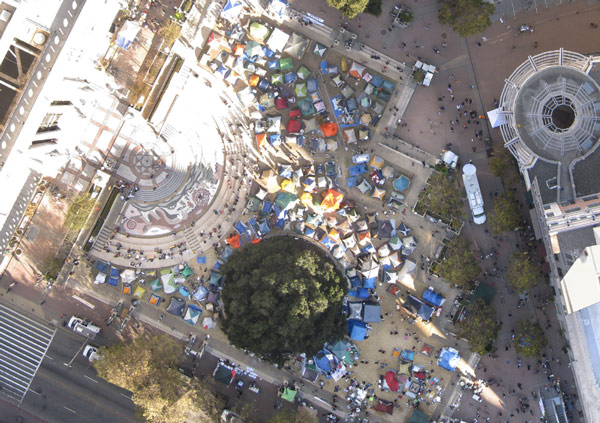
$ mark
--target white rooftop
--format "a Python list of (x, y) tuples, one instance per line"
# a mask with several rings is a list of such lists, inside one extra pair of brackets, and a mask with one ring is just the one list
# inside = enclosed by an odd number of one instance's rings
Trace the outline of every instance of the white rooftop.
[(600, 244), (594, 246), (585, 248), (579, 257), (571, 267), (561, 282), (568, 314), (575, 312), (600, 302)]

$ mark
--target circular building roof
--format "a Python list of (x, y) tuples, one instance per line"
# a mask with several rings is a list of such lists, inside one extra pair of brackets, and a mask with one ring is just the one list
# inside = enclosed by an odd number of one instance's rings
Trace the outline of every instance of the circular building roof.
[(517, 68), (507, 80), (500, 100), (500, 112), (505, 118), (506, 123), (500, 127), (506, 145), (523, 166), (530, 166), (538, 156), (551, 161), (571, 161), (591, 150), (597, 143), (600, 137), (600, 87), (588, 74), (591, 68), (591, 60), (586, 56), (560, 49), (531, 56)]

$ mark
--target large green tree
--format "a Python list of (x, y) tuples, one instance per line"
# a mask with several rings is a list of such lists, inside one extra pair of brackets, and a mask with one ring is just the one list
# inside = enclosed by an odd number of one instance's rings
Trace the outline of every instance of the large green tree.
[(501, 178), (506, 185), (512, 185), (518, 182), (518, 171), (515, 160), (509, 150), (503, 146), (495, 145), (492, 152), (492, 156), (489, 161), (490, 170), (494, 176)]
[(278, 237), (245, 246), (233, 254), (222, 268), (225, 283), (222, 294), (225, 314), (223, 329), (232, 344), (255, 353), (262, 358), (275, 363), (282, 363), (289, 354), (306, 353), (310, 355), (317, 352), (328, 341), (343, 337), (345, 330), (345, 319), (341, 311), (342, 301), (347, 291), (347, 283), (328, 258), (317, 248), (306, 242), (287, 237)]
[(456, 33), (463, 37), (471, 36), (482, 32), (491, 25), (490, 15), (494, 13), (495, 9), (494, 5), (480, 0), (442, 0), (438, 18), (441, 24), (449, 24)]
[(496, 320), (496, 315), (495, 310), (481, 299), (477, 299), (474, 303), (469, 306), (466, 317), (458, 326), (458, 336), (467, 339), (470, 343), (471, 350), (482, 355), (491, 351), (493, 343), (497, 336), (500, 326)]
[(214, 394), (206, 384), (194, 378), (190, 379), (183, 375), (176, 369), (183, 360), (183, 347), (177, 344), (173, 338), (163, 335), (147, 339), (138, 339), (132, 342), (118, 344), (114, 346), (100, 348), (98, 360), (94, 361), (94, 365), (100, 377), (133, 393), (132, 400), (140, 410), (145, 420), (150, 423), (183, 423), (190, 421), (217, 422), (225, 403), (223, 399)]
[(494, 202), (492, 211), (489, 215), (489, 226), (493, 234), (497, 235), (503, 232), (513, 230), (517, 228), (520, 222), (520, 215), (517, 203), (514, 194), (510, 190), (499, 195)]
[(517, 353), (527, 357), (535, 357), (541, 355), (548, 342), (546, 337), (542, 329), (537, 321), (525, 319), (523, 319), (518, 322), (518, 329), (516, 333), (516, 339), (515, 350)]
[(277, 414), (267, 421), (267, 423), (318, 423), (318, 418), (312, 415), (304, 408), (299, 408), (301, 409), (290, 411), (283, 411)]
[(90, 197), (89, 193), (80, 193), (74, 197), (65, 216), (64, 225), (67, 230), (71, 231), (78, 232), (84, 228), (88, 217), (91, 212), (96, 200)]
[(342, 14), (344, 16), (350, 19), (354, 18), (358, 14), (363, 12), (367, 6), (370, 0), (327, 0), (328, 5), (339, 10)]
[(464, 216), (464, 198), (462, 192), (455, 179), (435, 171), (428, 180), (428, 186), (426, 192), (426, 200), (430, 211), (448, 219), (455, 217), (460, 218)]
[(450, 242), (444, 258), (441, 262), (439, 268), (439, 273), (447, 282), (462, 288), (471, 289), (475, 287), (475, 280), (480, 273), (481, 269), (468, 241), (463, 238), (456, 237)]
[(507, 275), (508, 282), (513, 286), (521, 293), (525, 292), (537, 284), (541, 276), (539, 267), (532, 262), (526, 255), (520, 252), (513, 253), (513, 255), (508, 268)]

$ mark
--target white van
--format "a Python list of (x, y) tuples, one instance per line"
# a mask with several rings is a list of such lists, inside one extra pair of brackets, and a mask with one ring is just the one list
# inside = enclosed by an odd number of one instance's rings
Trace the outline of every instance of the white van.
[(72, 316), (68, 323), (68, 327), (72, 329), (75, 332), (92, 339), (99, 333), (101, 329), (90, 322), (81, 318), (74, 316)]

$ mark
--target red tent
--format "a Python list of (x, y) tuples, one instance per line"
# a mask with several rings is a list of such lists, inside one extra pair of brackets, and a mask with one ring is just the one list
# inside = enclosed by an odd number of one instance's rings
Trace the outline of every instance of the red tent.
[(294, 109), (296, 110), (290, 110), (289, 113), (289, 118), (296, 118), (301, 116), (301, 111), (298, 109)]
[(266, 145), (266, 134), (262, 133), (263, 134), (256, 134), (257, 146), (259, 149), (264, 146)]
[(287, 108), (287, 101), (286, 99), (282, 97), (278, 97), (275, 101), (276, 108), (278, 109), (278, 110)]
[(396, 392), (397, 392), (399, 387), (399, 383), (394, 372), (390, 370), (386, 373), (384, 377), (387, 384), (391, 391)]
[(377, 411), (384, 412), (391, 415), (393, 414), (393, 403), (391, 402), (378, 399), (378, 403), (376, 407), (373, 408)]
[(299, 133), (302, 128), (302, 125), (300, 121), (298, 120), (289, 120), (287, 125), (287, 129), (288, 133)]
[(238, 234), (232, 234), (231, 236), (226, 239), (226, 243), (232, 247), (233, 248), (240, 248), (241, 246), (241, 242), (240, 235)]
[(332, 137), (336, 135), (338, 131), (338, 128), (336, 124), (332, 122), (326, 122), (322, 124), (321, 125), (321, 130), (324, 136), (327, 137)]

